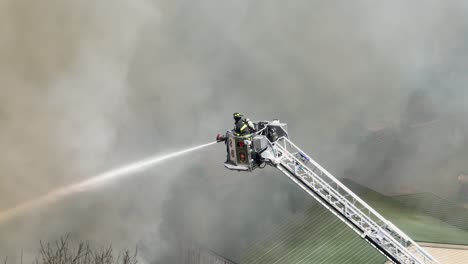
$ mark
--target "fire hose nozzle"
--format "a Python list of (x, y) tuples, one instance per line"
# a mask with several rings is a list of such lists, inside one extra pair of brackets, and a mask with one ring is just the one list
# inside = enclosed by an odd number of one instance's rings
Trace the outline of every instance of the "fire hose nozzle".
[(221, 142), (225, 141), (226, 137), (224, 135), (218, 134), (217, 133), (216, 140), (218, 143)]

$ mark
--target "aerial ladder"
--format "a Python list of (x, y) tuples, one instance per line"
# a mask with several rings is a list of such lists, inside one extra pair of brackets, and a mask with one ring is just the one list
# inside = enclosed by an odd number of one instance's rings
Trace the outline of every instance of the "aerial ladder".
[(227, 131), (226, 135), (218, 135), (217, 140), (226, 143), (227, 151), (227, 159), (224, 165), (227, 169), (241, 171), (251, 171), (257, 168), (262, 168), (268, 165), (275, 167), (299, 186), (382, 254), (392, 262), (398, 264), (431, 264), (440, 263), (402, 231), (381, 215), (292, 142), (289, 138), (287, 131), (287, 125), (277, 120), (272, 121), (256, 122), (257, 132), (249, 135), (240, 136), (232, 131)]

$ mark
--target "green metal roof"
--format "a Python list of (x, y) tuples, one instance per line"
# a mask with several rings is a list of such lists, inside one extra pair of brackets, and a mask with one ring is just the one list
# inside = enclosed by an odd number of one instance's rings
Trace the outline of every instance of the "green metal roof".
[[(243, 252), (239, 258), (241, 264), (246, 263), (250, 264), (277, 263), (385, 263), (386, 259), (382, 255), (350, 229), (343, 223), (314, 200), (307, 200), (310, 204), (308, 208), (279, 225), (275, 231), (265, 235)], [(457, 244), (468, 244), (468, 232), (462, 228), (463, 224), (467, 224), (468, 216), (468, 210), (454, 206), (447, 201), (429, 194), (408, 196), (388, 197), (344, 178), (343, 183), (345, 184), (385, 217), (417, 241), (423, 242)], [(447, 222), (447, 208), (453, 208), (451, 222)], [(433, 208), (446, 208), (443, 210), (437, 210)], [(304, 198), (309, 196), (304, 192)]]
[[(434, 199), (433, 195), (421, 195), (401, 197), (396, 198), (385, 196), (346, 179), (342, 181), (359, 196), (386, 218), (392, 222), (411, 237), (414, 241), (435, 243), (468, 245), (468, 230), (460, 228), (445, 221), (442, 216), (451, 213), (460, 224), (468, 222), (468, 215), (467, 210), (461, 207), (458, 208), (452, 207), (451, 212), (444, 211), (441, 199)], [(416, 210), (415, 207), (425, 208), (426, 210), (421, 209)], [(433, 212), (431, 214), (429, 208), (433, 208)]]
[(398, 201), (406, 206), (414, 209), (420, 212), (433, 217), (441, 220), (451, 225), (459, 228), (463, 230), (468, 231), (468, 210), (465, 208), (458, 205), (457, 204), (431, 193), (420, 193), (416, 194), (411, 194), (407, 195), (393, 196), (392, 198)]
[(298, 215), (281, 226), (274, 232), (266, 236), (260, 241), (252, 245), (247, 251), (243, 253), (240, 259), (240, 263), (258, 264), (267, 263), (331, 263), (385, 263), (387, 259), (383, 256), (364, 240), (359, 237), (356, 233), (316, 202), (311, 202), (311, 207)]
[[(225, 193), (222, 199), (216, 199), (222, 206), (226, 206), (225, 200), (236, 206), (228, 210), (223, 210), (219, 224), (210, 228), (210, 233), (205, 237), (206, 241), (202, 245), (241, 264), (284, 263), (385, 263), (386, 259), (369, 244), (301, 189), (296, 186), (288, 179), (284, 177), (268, 177), (270, 184), (268, 194), (255, 192), (256, 188), (264, 188), (265, 179), (256, 176), (243, 183), (239, 183), (235, 190), (246, 184), (253, 188), (244, 188), (252, 191), (240, 194), (236, 191)], [(449, 244), (468, 244), (468, 232), (442, 220), (437, 214), (433, 214), (412, 208), (410, 201), (419, 200), (420, 196), (397, 197), (388, 197), (345, 179), (341, 181), (385, 217), (405, 232), (416, 241)], [(295, 197), (295, 202), (290, 205), (271, 201), (277, 193), (281, 197), (286, 190)], [(412, 203), (419, 207), (430, 209), (432, 203), (435, 207), (442, 206), (431, 199), (425, 207), (420, 203)], [(296, 213), (286, 212), (282, 214), (277, 213), (284, 210), (289, 211), (291, 206), (297, 207)], [(257, 209), (256, 213), (249, 216), (247, 207)], [(459, 222), (466, 223), (466, 217), (460, 213)], [(239, 206), (248, 202), (250, 206)], [(235, 235), (226, 237), (226, 233)], [(422, 201), (428, 201), (426, 196)]]

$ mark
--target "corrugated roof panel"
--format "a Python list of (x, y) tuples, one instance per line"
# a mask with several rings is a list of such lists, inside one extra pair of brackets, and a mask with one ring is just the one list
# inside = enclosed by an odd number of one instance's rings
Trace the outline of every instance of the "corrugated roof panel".
[[(438, 218), (437, 214), (430, 215), (422, 210), (415, 210), (415, 208), (390, 197), (385, 196), (349, 180), (342, 180), (346, 185), (355, 192), (372, 207), (410, 236), (414, 241), (453, 244), (468, 244), (468, 231), (460, 228)], [(445, 207), (440, 205), (433, 199), (429, 199), (430, 195), (423, 195), (428, 200), (423, 199), (419, 202), (415, 203), (415, 206), (420, 205), (424, 202), (426, 207), (437, 211), (439, 206)], [(453, 212), (453, 216), (461, 223), (468, 221), (468, 214)], [(461, 207), (453, 211), (467, 211)]]
[(364, 240), (359, 237), (356, 233), (320, 205), (316, 203), (304, 214), (295, 218), (262, 241), (253, 245), (241, 257), (240, 263), (258, 264), (269, 263), (273, 264), (286, 263), (331, 263), (385, 263), (386, 258), (383, 256)]
[(468, 211), (467, 209), (452, 202), (430, 193), (421, 193), (417, 194), (404, 195), (396, 196), (391, 197), (400, 202), (406, 206), (417, 210), (423, 213), (439, 219), (447, 223), (457, 227), (464, 230), (468, 230)]
[[(240, 226), (239, 233), (246, 236), (240, 236), (242, 248), (234, 251), (229, 247), (222, 247), (223, 244), (205, 244), (209, 248), (230, 258), (241, 264), (254, 263), (260, 264), (267, 263), (353, 263), (385, 263), (387, 259), (353, 231), (309, 196), (297, 187), (298, 198), (304, 204), (299, 211), (290, 217), (285, 215), (284, 219), (275, 219), (275, 223), (282, 222), (274, 227), (265, 228), (266, 232), (262, 229), (251, 230), (246, 219)], [(394, 223), (415, 240), (437, 243), (462, 244), (468, 242), (468, 232), (406, 206), (396, 200), (378, 193), (348, 180), (343, 180), (345, 184), (385, 217)]]
[[(452, 249), (448, 248), (430, 247), (422, 247), (441, 263), (446, 264), (464, 264), (468, 263), (468, 250), (466, 249)], [(388, 262), (384, 264), (391, 264), (391, 262)]]

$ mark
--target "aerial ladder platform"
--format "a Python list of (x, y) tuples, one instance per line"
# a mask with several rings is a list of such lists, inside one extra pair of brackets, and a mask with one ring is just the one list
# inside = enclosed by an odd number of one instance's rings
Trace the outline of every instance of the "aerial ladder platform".
[(232, 131), (228, 131), (225, 136), (217, 135), (218, 142), (226, 142), (227, 152), (227, 160), (224, 165), (228, 170), (251, 171), (257, 168), (262, 168), (268, 165), (275, 167), (299, 186), (382, 254), (392, 262), (398, 264), (432, 264), (440, 263), (402, 231), (370, 206), (292, 142), (289, 138), (286, 124), (275, 120), (271, 121), (256, 122), (257, 132), (249, 135), (241, 136)]

